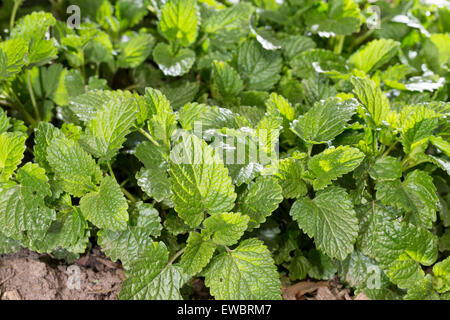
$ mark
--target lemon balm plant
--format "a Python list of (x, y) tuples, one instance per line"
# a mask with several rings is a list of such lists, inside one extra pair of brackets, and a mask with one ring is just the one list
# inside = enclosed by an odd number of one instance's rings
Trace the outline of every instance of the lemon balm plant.
[[(121, 262), (126, 275), (119, 298), (125, 299), (190, 299), (190, 281), (201, 277), (215, 299), (281, 299), (283, 285), (307, 278), (325, 280), (336, 276), (356, 293), (362, 292), (372, 299), (448, 299), (450, 295), (449, 135), (449, 9), (427, 1), (377, 1), (329, 0), (248, 1), (182, 0), (53, 1), (48, 5), (9, 0), (1, 7), (0, 81), (0, 253), (16, 252), (21, 247), (71, 261), (97, 244), (112, 260)], [(67, 7), (78, 7), (80, 25), (67, 25)], [(377, 28), (367, 27), (373, 11), (379, 13)]]

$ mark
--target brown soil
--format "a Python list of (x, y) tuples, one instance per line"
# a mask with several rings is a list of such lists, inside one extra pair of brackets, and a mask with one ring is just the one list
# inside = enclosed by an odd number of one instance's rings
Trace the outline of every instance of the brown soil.
[(40, 255), (27, 250), (22, 250), (15, 254), (0, 255), (0, 299), (5, 300), (108, 300), (116, 300), (123, 277), (123, 273), (118, 264), (111, 262), (98, 249), (94, 249), (69, 266), (46, 255)]

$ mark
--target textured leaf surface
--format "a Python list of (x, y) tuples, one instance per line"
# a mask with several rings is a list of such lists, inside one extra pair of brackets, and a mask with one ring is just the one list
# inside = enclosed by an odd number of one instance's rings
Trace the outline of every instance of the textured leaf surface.
[(126, 229), (127, 222), (129, 217), (127, 212), (128, 206), (127, 202), (118, 184), (113, 177), (107, 176), (102, 180), (99, 190), (94, 192), (89, 193), (80, 200), (80, 207), (83, 214), (86, 218), (98, 227), (113, 231)]
[(174, 77), (181, 76), (189, 72), (195, 61), (195, 52), (189, 49), (180, 49), (178, 52), (174, 53), (168, 44), (163, 43), (159, 43), (153, 50), (153, 56), (154, 60), (158, 65), (160, 69), (165, 75)]
[(211, 293), (216, 299), (221, 300), (235, 299), (276, 300), (281, 299), (281, 284), (272, 258), (270, 253), (260, 240), (254, 239), (248, 239), (241, 242), (239, 246), (235, 249), (215, 257), (205, 272), (205, 283), (210, 289)]
[(316, 178), (313, 185), (315, 190), (319, 190), (322, 189), (328, 185), (334, 180), (349, 172), (353, 171), (361, 163), (364, 158), (364, 154), (360, 151), (358, 149), (347, 146), (338, 146), (340, 147), (326, 149), (325, 151), (311, 158), (308, 164), (309, 168)]
[(121, 299), (128, 300), (181, 300), (182, 297), (179, 291), (186, 279), (181, 267), (178, 266), (168, 265), (168, 252), (166, 246), (160, 242), (155, 242), (150, 245), (132, 264), (129, 276), (122, 284), (122, 289), (119, 295)]
[(381, 200), (383, 204), (396, 206), (397, 207), (413, 214), (412, 221), (416, 224), (427, 228), (431, 228), (432, 224), (436, 219), (436, 215), (438, 199), (436, 193), (436, 189), (433, 183), (433, 179), (425, 172), (418, 170), (416, 170), (407, 175), (406, 179), (402, 183), (400, 180), (388, 181), (381, 181), (376, 184), (377, 198)]
[(390, 104), (387, 98), (373, 80), (365, 78), (361, 78), (353, 77), (351, 81), (354, 87), (354, 91), (358, 98), (361, 102), (365, 110), (369, 115), (367, 119), (368, 125), (374, 128), (379, 127), (382, 123), (384, 121), (388, 122), (388, 115), (390, 108)]
[(11, 176), (17, 167), (21, 162), (23, 157), (26, 146), (25, 145), (25, 136), (14, 133), (6, 132), (0, 134), (0, 181), (7, 181)]
[(187, 224), (193, 227), (197, 226), (203, 221), (205, 211), (210, 214), (223, 212), (231, 210), (234, 205), (236, 195), (227, 170), (224, 166), (222, 161), (215, 155), (212, 148), (206, 145), (206, 143), (195, 136), (191, 135), (186, 135), (182, 139), (174, 148), (171, 153), (170, 172), (170, 179), (173, 193), (172, 200), (175, 204), (175, 209), (181, 218), (185, 220)]
[(266, 221), (266, 217), (270, 215), (278, 206), (282, 199), (282, 189), (275, 179), (271, 177), (258, 177), (255, 181), (249, 184), (247, 190), (240, 194), (237, 203), (237, 211), (238, 211), (250, 217), (249, 228), (256, 228), (262, 223)]
[(306, 170), (306, 159), (287, 158), (281, 160), (278, 164), (278, 169), (275, 175), (278, 179), (278, 181), (283, 191), (283, 197), (288, 198), (297, 198), (306, 195), (307, 191), (307, 187), (305, 182), (303, 179), (303, 175)]
[(162, 7), (160, 21), (158, 27), (159, 31), (168, 41), (179, 41), (180, 44), (184, 46), (188, 46), (194, 42), (197, 36), (197, 26), (199, 18), (198, 18), (195, 0), (170, 0)]
[(229, 246), (237, 243), (244, 233), (250, 220), (249, 217), (240, 213), (219, 213), (221, 214), (216, 214), (208, 218), (203, 222), (208, 231), (213, 232), (213, 239), (216, 243)]
[(95, 161), (78, 143), (65, 139), (56, 139), (51, 142), (47, 149), (48, 155), (47, 159), (53, 172), (55, 173), (55, 176), (62, 184), (63, 189), (72, 195), (80, 197), (90, 191), (95, 190), (95, 185), (100, 181), (102, 173)]
[(387, 156), (388, 157), (383, 157), (376, 160), (375, 164), (370, 168), (369, 173), (372, 178), (376, 180), (393, 180), (401, 178), (402, 172), (401, 163), (397, 159), (393, 157)]
[(318, 192), (313, 200), (306, 198), (298, 198), (291, 208), (290, 214), (298, 223), (301, 229), (307, 233), (310, 237), (314, 237), (317, 247), (325, 252), (328, 256), (337, 258), (343, 260), (347, 255), (353, 251), (353, 244), (355, 243), (358, 231), (358, 221), (353, 206), (347, 193), (342, 188), (332, 186)]
[(195, 232), (191, 232), (187, 240), (187, 245), (185, 250), (180, 260), (180, 264), (186, 274), (193, 275), (197, 274), (199, 272), (208, 264), (212, 257), (217, 246), (214, 242), (212, 242), (209, 235), (202, 232), (202, 234)]
[(279, 72), (281, 71), (282, 63), (281, 57), (277, 52), (267, 51), (255, 40), (248, 40), (241, 44), (238, 50), (237, 59), (238, 70), (240, 73), (248, 90), (268, 90), (280, 79)]
[(292, 122), (291, 127), (294, 132), (301, 138), (310, 143), (325, 143), (332, 140), (338, 135), (343, 132), (347, 123), (355, 112), (358, 105), (357, 101), (354, 99), (350, 99), (342, 101), (338, 98), (329, 98), (324, 101), (317, 102), (308, 112)]
[(399, 42), (389, 39), (378, 39), (370, 42), (363, 48), (354, 53), (349, 59), (349, 62), (356, 66), (359, 69), (367, 73), (375, 70), (380, 67), (386, 63), (396, 55), (400, 46)]

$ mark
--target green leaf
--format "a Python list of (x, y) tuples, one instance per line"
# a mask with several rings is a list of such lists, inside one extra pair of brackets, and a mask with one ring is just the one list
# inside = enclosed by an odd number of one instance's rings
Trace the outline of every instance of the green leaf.
[(354, 148), (347, 146), (338, 146), (340, 147), (327, 149), (321, 153), (314, 156), (309, 160), (308, 166), (315, 177), (314, 184), (314, 189), (318, 190), (322, 189), (328, 185), (334, 180), (345, 174), (350, 172), (360, 165), (365, 156), (359, 149)]
[(0, 108), (0, 134), (1, 134), (5, 132), (11, 127), (10, 120), (7, 115), (6, 111)]
[(6, 181), (10, 178), (17, 167), (21, 162), (23, 158), (26, 147), (25, 144), (26, 137), (17, 133), (3, 132), (0, 136), (0, 181)]
[(165, 3), (161, 10), (160, 19), (158, 26), (159, 32), (169, 41), (174, 42), (178, 42), (183, 46), (189, 46), (196, 40), (197, 34), (197, 25), (199, 21), (196, 5), (196, 0), (170, 0)]
[(400, 46), (399, 42), (389, 39), (378, 39), (370, 42), (362, 48), (357, 51), (349, 58), (349, 62), (359, 69), (367, 73), (375, 70), (382, 66), (391, 60), (398, 52)]
[(101, 162), (106, 162), (110, 160), (115, 156), (122, 146), (126, 139), (125, 136), (131, 132), (131, 128), (136, 119), (135, 109), (128, 99), (124, 97), (119, 96), (109, 100), (103, 107), (90, 121), (87, 126), (88, 134), (82, 138), (81, 142), (90, 153), (99, 158)]
[(436, 215), (438, 200), (436, 193), (436, 189), (433, 183), (433, 179), (424, 171), (416, 170), (408, 174), (403, 182), (399, 180), (387, 181), (380, 181), (376, 184), (377, 198), (381, 200), (384, 205), (392, 205), (404, 210), (412, 215), (411, 219), (414, 224), (427, 228), (431, 228), (436, 219)]
[(242, 236), (247, 228), (249, 221), (249, 217), (240, 213), (220, 213), (207, 218), (204, 222), (204, 225), (209, 232), (213, 233), (213, 241), (221, 245), (226, 245), (228, 246), (236, 244)]
[(59, 249), (63, 248), (73, 253), (84, 253), (89, 240), (88, 224), (78, 208), (74, 207), (67, 211), (60, 212), (59, 211), (55, 221), (53, 221), (42, 239), (34, 239), (28, 235), (29, 236), (24, 243), (29, 249), (42, 253), (51, 253)]
[(278, 52), (270, 51), (265, 50), (255, 39), (244, 41), (240, 46), (237, 53), (237, 67), (245, 84), (247, 90), (269, 90), (279, 81), (282, 64), (282, 60)]
[(80, 201), (80, 208), (84, 216), (95, 225), (100, 228), (114, 231), (126, 229), (127, 223), (129, 218), (127, 210), (128, 206), (127, 202), (118, 184), (114, 178), (109, 176), (107, 176), (102, 179), (100, 187), (98, 191), (91, 192), (85, 195)]
[(238, 73), (230, 66), (226, 62), (218, 61), (214, 61), (213, 66), (212, 73), (212, 77), (213, 81), (211, 90), (214, 98), (220, 101), (229, 102), (233, 102), (239, 96), (243, 89), (243, 83)]
[(257, 228), (261, 223), (265, 222), (267, 217), (275, 210), (276, 210), (283, 199), (282, 194), (282, 189), (275, 179), (272, 177), (259, 176), (255, 181), (248, 184), (247, 189), (241, 194), (239, 196), (237, 201), (236, 210), (250, 217), (250, 220), (248, 224), (249, 229)]
[(42, 238), (50, 225), (51, 221), (55, 219), (55, 212), (46, 206), (44, 200), (46, 197), (51, 195), (50, 186), (44, 169), (40, 168), (37, 164), (28, 163), (18, 170), (17, 175), (18, 184), (12, 182), (1, 185), (0, 190), (0, 222), (3, 227), (1, 232), (7, 236), (18, 240), (22, 238), (22, 232), (26, 231), (36, 236), (36, 238)]
[(171, 48), (168, 44), (162, 43), (158, 43), (153, 51), (153, 58), (162, 72), (167, 76), (177, 77), (185, 74), (189, 72), (195, 61), (195, 52), (189, 49), (181, 49), (177, 52), (173, 52)]
[(354, 252), (341, 262), (339, 267), (342, 278), (345, 281), (351, 286), (357, 289), (355, 293), (363, 292), (370, 298), (375, 300), (380, 299), (385, 299), (390, 290), (390, 283), (382, 269), (377, 262), (357, 251)]
[(316, 8), (309, 10), (305, 15), (305, 21), (310, 30), (314, 32), (321, 32), (342, 35), (347, 35), (360, 31), (361, 15), (358, 5), (352, 0), (332, 0), (327, 3), (319, 2)]
[(178, 266), (168, 265), (168, 251), (165, 245), (160, 242), (154, 242), (132, 263), (129, 277), (123, 283), (119, 298), (123, 300), (181, 300), (182, 297), (179, 291), (186, 280), (182, 268)]
[(227, 31), (241, 28), (244, 24), (249, 22), (251, 14), (254, 12), (253, 6), (248, 3), (241, 2), (227, 8), (221, 10), (215, 11), (209, 16), (206, 19), (203, 24), (203, 28), (206, 33), (214, 34), (219, 32), (223, 30), (227, 30)]
[(347, 123), (355, 112), (358, 105), (357, 101), (354, 99), (349, 99), (342, 101), (338, 98), (334, 97), (315, 103), (314, 106), (310, 110), (291, 123), (291, 129), (301, 138), (310, 143), (325, 143), (332, 140), (338, 135), (343, 132)]
[(154, 44), (154, 38), (149, 34), (136, 34), (128, 37), (126, 42), (122, 42), (120, 46), (121, 51), (118, 57), (117, 63), (119, 67), (124, 68), (135, 68), (144, 62), (151, 53), (152, 48)]
[(389, 101), (374, 81), (367, 78), (362, 78), (352, 77), (351, 81), (354, 87), (354, 91), (356, 95), (361, 102), (365, 110), (368, 114), (365, 118), (367, 123), (371, 128), (375, 128), (380, 127), (383, 122), (388, 122), (388, 117), (390, 109)]
[(308, 259), (305, 256), (296, 254), (293, 258), (290, 264), (289, 265), (289, 276), (292, 281), (299, 280), (303, 280), (308, 274), (308, 272), (310, 268), (310, 263)]
[(25, 60), (28, 49), (27, 44), (23, 39), (19, 38), (15, 39), (11, 39), (4, 41), (0, 43), (0, 80), (6, 80), (10, 79), (13, 75), (19, 73), (26, 62)]
[(180, 217), (185, 220), (188, 225), (192, 227), (198, 226), (204, 218), (204, 213), (212, 214), (224, 212), (231, 210), (234, 205), (236, 195), (227, 170), (224, 166), (222, 161), (206, 143), (202, 140), (193, 135), (183, 135), (179, 143), (175, 145), (170, 154), (170, 181), (173, 193), (172, 200), (175, 204), (175, 209)]
[(159, 147), (147, 141), (146, 141), (138, 145), (135, 155), (145, 166), (136, 175), (137, 183), (145, 193), (159, 202), (170, 198), (171, 194), (170, 183), (168, 177), (169, 164), (166, 158), (167, 156), (162, 147)]
[(428, 266), (433, 264), (437, 258), (437, 237), (427, 230), (404, 222), (400, 223), (396, 221), (391, 221), (386, 223), (377, 231), (378, 235), (375, 239), (374, 251), (375, 253), (375, 259), (383, 265), (387, 266), (399, 259), (406, 260), (405, 255), (423, 265)]
[(383, 228), (386, 223), (389, 223), (395, 219), (397, 215), (397, 211), (390, 207), (384, 206), (379, 201), (372, 201), (364, 205), (355, 207), (360, 226), (359, 227), (359, 233), (356, 245), (363, 254), (370, 257), (375, 257), (375, 253), (374, 249), (378, 235), (379, 230)]
[(132, 209), (130, 216), (129, 226), (126, 230), (120, 231), (101, 230), (98, 234), (98, 242), (102, 249), (113, 261), (119, 260), (128, 270), (132, 262), (139, 258), (152, 243), (151, 237), (156, 237), (160, 235), (162, 227), (158, 211), (149, 204), (138, 202)]
[(376, 160), (375, 164), (369, 169), (369, 173), (372, 178), (376, 180), (393, 180), (398, 179), (402, 177), (402, 170), (401, 163), (397, 159), (393, 157), (388, 156), (386, 157), (382, 157)]
[(400, 121), (402, 129), (401, 138), (405, 153), (409, 153), (414, 150), (414, 144), (432, 136), (433, 132), (438, 127), (438, 115), (431, 109), (424, 106), (409, 106), (401, 110), (400, 117)]
[(186, 274), (193, 275), (198, 273), (208, 264), (212, 257), (216, 249), (217, 245), (211, 241), (209, 234), (195, 232), (191, 232), (187, 240), (187, 245), (185, 250), (180, 260), (180, 264)]
[(277, 300), (281, 299), (281, 285), (275, 265), (268, 249), (264, 246), (262, 241), (255, 239), (248, 239), (241, 242), (237, 248), (221, 254), (215, 257), (204, 273), (206, 286), (210, 288), (211, 293), (217, 300), (240, 300), (244, 299), (265, 300)]
[(441, 293), (445, 292), (450, 291), (450, 259), (448, 256), (447, 258), (440, 262), (436, 263), (433, 267), (434, 282), (434, 286), (437, 292)]
[(96, 189), (96, 186), (101, 179), (102, 173), (95, 161), (79, 144), (71, 140), (64, 138), (55, 138), (47, 148), (48, 155), (47, 160), (52, 170), (55, 174), (56, 179), (61, 182), (62, 188), (67, 192), (75, 196), (80, 197), (88, 192)]
[(306, 195), (307, 191), (307, 186), (303, 178), (304, 174), (306, 170), (306, 158), (295, 159), (297, 158), (287, 158), (279, 161), (277, 170), (275, 174), (282, 189), (284, 198), (297, 198)]
[(266, 105), (267, 111), (269, 114), (280, 115), (285, 119), (288, 121), (293, 121), (295, 117), (295, 110), (291, 104), (290, 105), (289, 101), (282, 96), (277, 94), (278, 93), (271, 93), (271, 94), (268, 101), (266, 101)]
[(307, 233), (310, 237), (314, 237), (317, 247), (325, 252), (328, 256), (343, 260), (347, 255), (353, 251), (353, 245), (356, 240), (358, 232), (358, 220), (349, 197), (345, 190), (338, 187), (332, 186), (318, 192), (313, 200), (305, 197), (297, 199), (294, 203), (291, 209), (290, 214), (298, 223), (301, 229)]
[(115, 11), (116, 15), (120, 22), (121, 28), (123, 30), (132, 27), (137, 24), (146, 16), (148, 12), (146, 7), (148, 4), (147, 0), (136, 1), (132, 0), (120, 0), (116, 2)]
[(21, 246), (19, 241), (13, 239), (6, 236), (1, 233), (0, 234), (0, 254), (4, 254), (13, 253), (17, 252), (20, 248)]
[(391, 263), (386, 271), (386, 274), (392, 282), (396, 284), (400, 288), (405, 289), (414, 286), (415, 283), (420, 282), (423, 278), (425, 274), (418, 263), (406, 255), (401, 255), (398, 259)]

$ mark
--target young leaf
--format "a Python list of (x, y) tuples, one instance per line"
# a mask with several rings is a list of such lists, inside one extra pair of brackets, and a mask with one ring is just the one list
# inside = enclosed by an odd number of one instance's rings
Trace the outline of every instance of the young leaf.
[(25, 143), (26, 137), (17, 133), (3, 132), (0, 136), (0, 182), (8, 180), (21, 162), (26, 148)]
[(402, 172), (401, 163), (397, 159), (393, 157), (387, 156), (388, 157), (383, 157), (376, 160), (375, 164), (370, 168), (369, 173), (372, 178), (376, 180), (393, 180), (401, 178)]
[(361, 163), (364, 158), (364, 154), (360, 151), (358, 149), (347, 146), (338, 146), (340, 147), (326, 149), (325, 151), (312, 157), (308, 163), (308, 167), (316, 178), (313, 185), (315, 190), (319, 190), (322, 189), (328, 185), (334, 180), (349, 172), (353, 171)]
[(281, 57), (277, 52), (267, 51), (254, 39), (252, 40), (248, 40), (242, 43), (239, 48), (237, 54), (237, 64), (238, 70), (241, 75), (248, 90), (270, 90), (273, 86), (280, 79), (279, 72), (281, 71), (282, 63)]
[(118, 66), (122, 68), (134, 68), (138, 66), (143, 63), (150, 54), (154, 43), (154, 38), (149, 34), (138, 34), (132, 36), (128, 38), (126, 42), (121, 43), (121, 52), (118, 58)]
[(216, 243), (229, 246), (237, 243), (244, 233), (250, 220), (249, 217), (240, 213), (220, 213), (207, 218), (204, 222), (204, 225), (209, 232), (213, 233), (213, 239)]
[(119, 295), (120, 299), (129, 300), (181, 300), (182, 298), (179, 290), (186, 281), (182, 268), (178, 266), (168, 265), (168, 251), (165, 245), (160, 242), (154, 242), (132, 263), (129, 277), (122, 283), (122, 289)]
[(262, 241), (255, 239), (248, 239), (241, 242), (236, 249), (225, 252), (214, 258), (204, 273), (206, 286), (210, 288), (211, 294), (218, 300), (243, 299), (247, 299), (264, 300), (262, 299), (276, 300), (281, 299), (281, 284), (279, 280), (275, 265), (268, 249), (264, 246)]
[(114, 157), (125, 141), (125, 136), (131, 132), (131, 128), (136, 119), (135, 109), (133, 104), (131, 104), (129, 100), (124, 97), (119, 96), (114, 99), (110, 99), (96, 115), (96, 116), (91, 119), (87, 126), (88, 130), (88, 134), (81, 140), (82, 143), (90, 153), (99, 158), (101, 162), (106, 162), (110, 160)]
[(388, 121), (388, 115), (390, 110), (390, 106), (389, 101), (374, 81), (367, 78), (352, 77), (351, 81), (354, 87), (354, 91), (358, 98), (361, 102), (365, 110), (368, 114), (365, 118), (368, 123), (369, 127), (374, 128), (380, 127), (383, 121)]
[(194, 275), (201, 271), (210, 261), (216, 249), (217, 245), (211, 241), (209, 234), (195, 232), (191, 232), (187, 240), (187, 245), (185, 250), (180, 260), (180, 264), (186, 274)]
[(277, 171), (274, 175), (279, 179), (278, 181), (283, 191), (283, 196), (286, 198), (298, 198), (307, 194), (307, 186), (303, 179), (303, 175), (306, 170), (306, 159), (287, 158), (279, 161)]
[(328, 256), (343, 260), (347, 255), (353, 251), (353, 245), (356, 240), (358, 232), (358, 220), (349, 197), (345, 190), (338, 187), (332, 186), (318, 192), (313, 200), (306, 198), (300, 198), (295, 201), (291, 209), (290, 214), (298, 223), (301, 229), (307, 233), (310, 237), (314, 237), (317, 247), (325, 252)]
[(27, 44), (22, 38), (17, 38), (4, 41), (0, 43), (0, 80), (6, 80), (10, 79), (13, 75), (19, 73), (26, 62), (25, 59), (28, 49)]
[(160, 20), (158, 26), (158, 30), (165, 38), (171, 42), (178, 42), (183, 46), (189, 46), (196, 40), (197, 34), (197, 26), (199, 19), (196, 6), (196, 0), (169, 0), (164, 5), (161, 10)]
[(349, 62), (354, 65), (359, 69), (367, 73), (368, 73), (377, 69), (385, 64), (395, 56), (398, 52), (400, 46), (399, 42), (389, 39), (378, 39), (370, 42), (364, 47), (356, 52), (349, 58)]
[(175, 209), (179, 215), (189, 226), (194, 227), (198, 226), (204, 218), (205, 213), (212, 214), (224, 212), (231, 210), (234, 205), (236, 195), (227, 170), (217, 155), (215, 155), (213, 149), (202, 140), (193, 135), (186, 135), (181, 137), (181, 141), (172, 149), (170, 156), (170, 181), (173, 193), (172, 200), (175, 204)]
[(381, 200), (384, 205), (392, 205), (411, 213), (413, 223), (426, 228), (430, 228), (436, 219), (436, 215), (438, 199), (436, 193), (436, 189), (433, 183), (433, 179), (425, 171), (416, 170), (407, 175), (405, 180), (402, 183), (400, 180), (386, 181), (380, 181), (376, 184), (377, 198)]
[(153, 53), (153, 58), (162, 72), (167, 76), (177, 77), (185, 74), (189, 72), (195, 61), (195, 52), (189, 49), (181, 49), (177, 52), (173, 52), (171, 48), (168, 44), (162, 43), (158, 43), (158, 45), (154, 48)]
[(91, 192), (85, 195), (80, 201), (80, 208), (84, 216), (95, 225), (100, 228), (114, 231), (126, 229), (129, 217), (127, 212), (128, 206), (127, 202), (118, 184), (112, 176), (107, 176), (102, 179), (100, 187), (98, 191)]
[(266, 221), (266, 217), (270, 215), (275, 210), (276, 210), (279, 204), (282, 200), (282, 190), (280, 186), (274, 178), (260, 176), (253, 182), (248, 185), (247, 190), (240, 194), (237, 201), (236, 210), (250, 217), (248, 225), (249, 229), (257, 228), (262, 223)]
[(291, 123), (291, 129), (301, 138), (310, 143), (325, 143), (331, 140), (344, 131), (345, 126), (355, 112), (358, 105), (355, 99), (349, 99), (342, 101), (338, 98), (329, 98), (325, 100), (318, 102), (306, 113)]
[(61, 182), (62, 188), (67, 192), (75, 196), (80, 197), (88, 192), (96, 189), (96, 186), (101, 179), (102, 173), (95, 161), (79, 144), (71, 140), (64, 138), (57, 138), (51, 142), (51, 143), (47, 148), (48, 155), (47, 160), (52, 170), (55, 174), (56, 179)]

